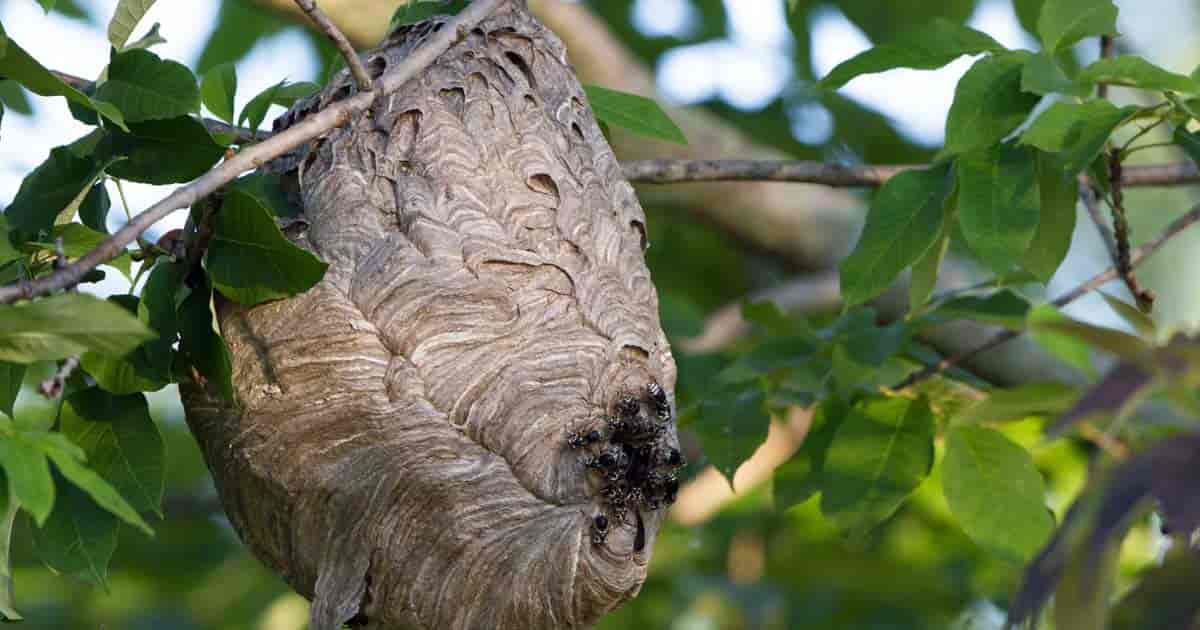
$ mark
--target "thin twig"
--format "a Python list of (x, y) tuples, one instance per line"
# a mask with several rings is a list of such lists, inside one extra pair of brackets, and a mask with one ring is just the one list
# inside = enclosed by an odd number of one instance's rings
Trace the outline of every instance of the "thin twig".
[[(233, 136), (235, 144), (243, 145), (263, 140), (270, 136), (270, 133), (231, 125), (221, 121), (213, 119), (196, 117), (211, 133)], [(51, 70), (50, 72), (61, 81), (81, 91), (90, 91), (94, 85), (92, 81), (63, 72)]]
[[(977, 347), (946, 358), (911, 375), (893, 388), (897, 390), (909, 387), (958, 365), (1019, 336), (1022, 332), (1011, 330), (1005, 330), (997, 334)], [(1188, 227), (1200, 220), (1200, 204), (1174, 221), (1153, 239), (1133, 250), (1130, 256), (1130, 267), (1135, 268), (1160, 249), (1165, 243)], [(1112, 266), (1050, 302), (1055, 306), (1061, 308), (1120, 276), (1117, 266)]]
[(1116, 246), (1116, 266), (1121, 277), (1142, 311), (1151, 312), (1155, 298), (1154, 293), (1141, 285), (1134, 272), (1130, 260), (1131, 249), (1129, 227), (1123, 202), (1123, 193), (1121, 180), (1122, 170), (1122, 159), (1120, 150), (1113, 149), (1108, 156), (1108, 165), (1111, 183), (1111, 206), (1114, 230), (1113, 234)]
[[(310, 115), (287, 129), (241, 151), (201, 177), (175, 191), (137, 216), (90, 252), (64, 268), (24, 284), (0, 286), (0, 305), (44, 295), (76, 285), (88, 271), (121, 254), (126, 246), (152, 225), (176, 210), (187, 207), (214, 192), (244, 172), (254, 169), (317, 137), (351, 121), (354, 116), (367, 110), (375, 102), (376, 93), (360, 92)], [(441, 29), (430, 35), (422, 45), (379, 79), (376, 91), (385, 95), (398, 89), (422, 71), (453, 45), (466, 37), (470, 30), (492, 12), (503, 0), (476, 0)]]
[[(622, 161), (623, 175), (629, 182), (647, 184), (669, 184), (724, 181), (771, 181), (818, 184), (837, 188), (863, 188), (878, 187), (900, 172), (927, 167), (919, 164), (871, 166), (854, 166), (811, 161), (766, 160), (682, 160), (661, 159)], [(1125, 187), (1146, 187), (1183, 185), (1200, 183), (1200, 173), (1192, 162), (1174, 163), (1124, 167), (1121, 181)], [(1088, 183), (1087, 177), (1081, 177), (1081, 181)]]
[[(1113, 37), (1108, 35), (1102, 35), (1100, 38), (1100, 58), (1108, 58), (1113, 56), (1115, 52), (1115, 43)], [(1101, 82), (1097, 86), (1097, 96), (1101, 99), (1107, 99), (1108, 95), (1108, 83)]]
[(1110, 259), (1116, 264), (1118, 260), (1115, 237), (1104, 216), (1100, 207), (1100, 200), (1094, 188), (1081, 184), (1079, 188), (1079, 195), (1109, 254)]
[(360, 91), (369, 91), (373, 90), (372, 79), (353, 46), (342, 32), (316, 4), (315, 0), (295, 0), (296, 3), (332, 42), (346, 62), (349, 69)]
[[(66, 382), (78, 367), (80, 362), (80, 356), (71, 356), (66, 359), (53, 376), (42, 381), (39, 385), (39, 392), (48, 399), (54, 399), (60, 396), (64, 389)], [(55, 239), (54, 255), (54, 269), (59, 270), (64, 268), (68, 262), (64, 249), (62, 236)]]
[[(1141, 286), (1130, 263), (1130, 231), (1124, 206), (1123, 185), (1122, 179), (1124, 151), (1113, 147), (1107, 155), (1108, 174), (1111, 187), (1110, 196), (1110, 204), (1113, 226), (1112, 238), (1115, 245), (1110, 251), (1114, 258), (1118, 272), (1141, 310), (1148, 313), (1152, 310), (1155, 297), (1153, 293)], [(1115, 39), (1109, 35), (1100, 35), (1100, 59), (1111, 58), (1115, 53)], [(1098, 99), (1108, 99), (1108, 85), (1102, 81), (1097, 87)], [(1157, 123), (1138, 132), (1129, 142), (1130, 144), (1154, 128)], [(1089, 212), (1093, 213), (1093, 220), (1097, 222), (1098, 227), (1102, 225), (1096, 209), (1089, 205)]]

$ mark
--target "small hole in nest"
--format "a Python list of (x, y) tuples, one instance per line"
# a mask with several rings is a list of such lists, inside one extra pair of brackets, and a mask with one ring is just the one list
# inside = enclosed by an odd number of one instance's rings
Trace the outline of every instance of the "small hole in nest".
[(504, 55), (510, 63), (517, 67), (524, 77), (531, 88), (535, 88), (536, 84), (533, 73), (531, 68), (524, 58), (515, 52), (510, 51), (506, 51)]
[(550, 175), (543, 173), (539, 173), (528, 178), (527, 185), (534, 191), (555, 197), (555, 205), (557, 205), (560, 199), (559, 190), (554, 180)]
[(378, 79), (385, 71), (388, 63), (386, 58), (382, 56), (375, 56), (368, 60), (367, 67), (369, 75), (372, 79)]

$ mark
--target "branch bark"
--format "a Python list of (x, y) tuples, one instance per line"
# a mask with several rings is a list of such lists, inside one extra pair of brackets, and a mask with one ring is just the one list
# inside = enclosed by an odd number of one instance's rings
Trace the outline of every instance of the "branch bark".
[[(811, 161), (707, 159), (691, 160), (650, 159), (646, 160), (627, 160), (622, 163), (627, 179), (639, 183), (662, 184), (708, 182), (765, 181), (818, 184), (831, 187), (862, 188), (878, 187), (895, 175), (906, 170), (926, 168), (924, 164), (852, 166)], [(1126, 187), (1157, 187), (1200, 184), (1200, 173), (1194, 163), (1183, 162), (1123, 167), (1119, 181)], [(1090, 179), (1083, 175), (1080, 182), (1090, 186)]]
[(496, 8), (504, 0), (476, 0), (443, 29), (430, 35), (426, 42), (406, 59), (380, 77), (377, 91), (359, 93), (313, 114), (286, 130), (245, 149), (196, 180), (178, 189), (134, 218), (94, 249), (72, 263), (43, 277), (17, 285), (0, 287), (0, 304), (11, 303), (21, 299), (29, 299), (74, 286), (80, 282), (89, 270), (121, 254), (125, 247), (151, 226), (174, 211), (186, 207), (211, 194), (243, 173), (257, 168), (269, 161), (349, 121), (372, 106), (379, 94), (386, 95), (398, 89), (424, 69)]
[(353, 46), (346, 37), (330, 19), (316, 4), (315, 0), (295, 0), (296, 4), (305, 12), (312, 21), (331, 41), (344, 59), (360, 91), (372, 91), (372, 79)]

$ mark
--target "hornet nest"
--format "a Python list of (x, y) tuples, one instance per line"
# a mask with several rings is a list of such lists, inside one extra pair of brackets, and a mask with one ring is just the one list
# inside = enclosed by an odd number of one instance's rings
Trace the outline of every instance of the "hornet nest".
[[(213, 473), (224, 508), (248, 548), (312, 603), (311, 629), (334, 630), (344, 623), (375, 629), (538, 629), (587, 627), (639, 591), (664, 507), (675, 499), (682, 460), (672, 415), (675, 366), (657, 316), (657, 296), (642, 254), (646, 245), (645, 215), (591, 112), (559, 39), (534, 19), (520, 0), (509, 0), (420, 75), (360, 117), (265, 167), (284, 175), (304, 212), (284, 232), (331, 265), (322, 281), (303, 295), (248, 308), (218, 299), (219, 323), (232, 355), (236, 403), (226, 403), (203, 381), (182, 384), (187, 416)], [(364, 61), (378, 76), (448, 21), (436, 18), (397, 29)], [(275, 123), (280, 129), (353, 92), (353, 82), (344, 73)]]

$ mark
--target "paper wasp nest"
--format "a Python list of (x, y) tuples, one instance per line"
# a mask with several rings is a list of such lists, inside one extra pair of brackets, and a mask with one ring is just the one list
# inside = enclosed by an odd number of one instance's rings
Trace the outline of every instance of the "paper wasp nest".
[[(379, 629), (526, 629), (586, 627), (639, 591), (664, 507), (674, 500), (680, 458), (672, 414), (675, 367), (657, 317), (657, 295), (644, 262), (645, 216), (588, 106), (560, 41), (514, 0), (506, 4), (414, 80), (359, 118), (271, 166), (296, 181), (304, 218), (286, 232), (331, 265), (323, 281), (301, 296), (248, 308), (222, 303), (219, 320), (233, 357), (237, 405), (226, 405), (195, 383), (183, 387), (189, 422), (200, 440), (230, 520), (250, 548), (299, 592), (313, 599), (312, 629), (333, 630), (344, 622)], [(376, 74), (399, 62), (446, 19), (438, 18), (394, 32), (366, 61)], [(276, 123), (284, 127), (349, 92), (344, 76)]]

